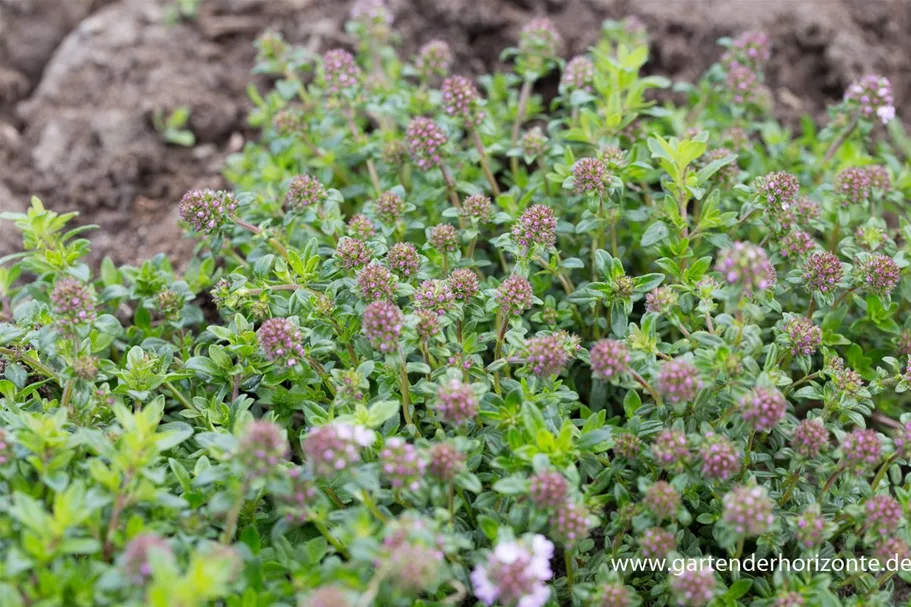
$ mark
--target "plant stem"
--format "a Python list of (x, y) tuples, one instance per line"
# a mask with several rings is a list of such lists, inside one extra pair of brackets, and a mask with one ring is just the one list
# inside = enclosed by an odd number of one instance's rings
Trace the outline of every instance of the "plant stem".
[(457, 487), (457, 492), (460, 498), (465, 505), (466, 513), (469, 517), (469, 521), (472, 527), (476, 527), (476, 523), (471, 504), (466, 498), (463, 490), (461, 487)]
[(410, 385), (408, 380), (407, 363), (404, 350), (400, 348), (400, 360), (401, 364), (400, 373), (400, 389), (402, 400), (403, 415), (406, 425), (412, 425), (413, 423), (410, 410), (410, 396), (409, 391)]
[(249, 479), (245, 479), (240, 491), (230, 511), (226, 520), (226, 525), (221, 539), (221, 543), (226, 544), (232, 543), (234, 538), (239, 517), (245, 498), (247, 491), (248, 493), (250, 483)]
[(639, 374), (630, 368), (629, 372), (633, 379), (643, 387), (652, 397), (656, 405), (660, 405), (662, 402), (662, 400), (658, 394), (650, 384)]
[(798, 466), (796, 470), (791, 474), (789, 479), (789, 483), (785, 492), (779, 500), (779, 506), (784, 506), (789, 500), (796, 485), (799, 475), (802, 470), (802, 466)]
[(567, 588), (571, 597), (572, 594), (574, 581), (574, 571), (572, 553), (570, 549), (564, 549), (564, 557), (566, 569)]
[(857, 112), (848, 126), (838, 137), (832, 144), (824, 156), (821, 167), (825, 167), (834, 156), (837, 151), (841, 146), (853, 132), (859, 123), (860, 116)]
[(379, 509), (376, 504), (373, 500), (371, 496), (365, 490), (361, 492), (361, 496), (364, 504), (365, 504), (370, 512), (379, 520), (384, 523), (388, 522), (388, 517), (383, 513)]
[[(518, 141), (520, 128), (523, 122), (534, 83), (533, 79), (526, 79), (523, 83), (520, 93), (516, 117), (513, 126), (511, 140), (511, 148), (515, 148)], [(518, 157), (515, 156), (511, 158), (511, 169), (514, 179), (519, 169)]]
[(739, 559), (743, 553), (745, 542), (745, 538), (741, 536), (738, 541), (736, 550), (734, 556), (732, 557), (734, 561), (735, 560)]
[(196, 410), (192, 405), (180, 391), (175, 388), (170, 382), (164, 382), (163, 384), (171, 393), (178, 402), (180, 402), (183, 407), (189, 410)]
[(840, 465), (833, 473), (826, 482), (822, 489), (820, 495), (820, 499), (826, 494), (836, 480), (844, 470), (844, 465)]
[(885, 461), (878, 471), (871, 484), (871, 492), (875, 492), (877, 487), (884, 477), (889, 467), (896, 462), (899, 458), (899, 454), (895, 454), (886, 461)]
[(338, 508), (343, 509), (345, 508), (345, 505), (340, 498), (336, 492), (329, 486), (323, 487), (323, 491)]
[(346, 558), (351, 558), (347, 550), (338, 539), (333, 536), (325, 525), (321, 522), (313, 520), (313, 523), (323, 536), (333, 547), (338, 552)]
[(477, 150), (480, 156), (480, 163), (483, 171), (491, 187), (491, 191), (495, 197), (500, 196), (501, 193), (496, 180), (490, 168), (486, 152), (483, 143), (477, 130), (475, 127), (471, 127), (470, 129), (476, 150)]

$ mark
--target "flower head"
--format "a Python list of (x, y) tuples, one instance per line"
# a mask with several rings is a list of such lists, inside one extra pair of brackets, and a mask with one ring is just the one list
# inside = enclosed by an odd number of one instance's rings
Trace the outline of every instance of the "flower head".
[(389, 483), (393, 489), (406, 489), (414, 492), (419, 489), (428, 463), (425, 457), (416, 448), (399, 437), (393, 437), (386, 440), (384, 447), (379, 453), (380, 465), (383, 476)]
[(184, 221), (191, 225), (196, 232), (214, 234), (230, 223), (231, 216), (236, 209), (238, 204), (232, 193), (221, 191), (215, 191), (208, 189), (201, 190), (190, 190), (184, 195), (179, 204), (179, 214)]
[(803, 457), (808, 458), (812, 458), (818, 456), (824, 447), (828, 443), (829, 433), (821, 421), (810, 419), (805, 419), (800, 422), (793, 434), (791, 444), (794, 451)]
[(529, 498), (534, 506), (542, 510), (552, 510), (566, 503), (569, 490), (569, 486), (564, 476), (555, 470), (544, 470), (532, 476), (530, 480)]
[(661, 286), (649, 292), (646, 296), (646, 312), (658, 314), (667, 314), (675, 309), (678, 303), (679, 299), (678, 293), (668, 286)]
[(426, 117), (416, 117), (410, 121), (406, 132), (405, 139), (413, 160), (418, 168), (423, 172), (443, 164), (442, 149), (447, 141), (447, 136), (436, 122)]
[(446, 223), (442, 223), (431, 228), (428, 240), (431, 246), (443, 254), (451, 254), (456, 252), (459, 248), (459, 236), (457, 230), (453, 225)]
[(903, 519), (903, 510), (901, 504), (891, 495), (879, 494), (870, 497), (864, 505), (865, 527), (878, 535), (887, 536), (894, 534), (898, 529)]
[(293, 367), (303, 360), (306, 355), (303, 345), (303, 336), (300, 330), (294, 322), (286, 318), (272, 318), (264, 321), (257, 333), (257, 338), (261, 349), (268, 360), (287, 367)]
[(701, 448), (700, 453), (702, 461), (702, 472), (705, 478), (724, 481), (734, 475), (740, 468), (740, 458), (734, 445), (722, 435), (709, 433)]
[(255, 420), (245, 427), (238, 441), (238, 447), (235, 456), (251, 478), (263, 477), (275, 471), (282, 460), (287, 456), (289, 448), (288, 442), (283, 428), (274, 422), (263, 420)]
[(791, 230), (782, 236), (780, 240), (780, 247), (779, 252), (784, 257), (800, 257), (811, 251), (815, 248), (815, 242), (810, 234), (801, 230)]
[(705, 607), (715, 596), (717, 585), (713, 568), (710, 563), (696, 561), (689, 558), (678, 570), (672, 571), (669, 580), (669, 587), (678, 604), (683, 607)]
[(397, 282), (396, 277), (384, 266), (377, 262), (371, 262), (362, 269), (357, 275), (357, 290), (361, 297), (366, 301), (371, 302), (381, 300), (391, 301), (394, 297), (394, 293)]
[(352, 55), (344, 49), (333, 49), (324, 53), (322, 63), (322, 80), (326, 91), (333, 96), (354, 91), (359, 85), (361, 77), (361, 71)]
[(761, 291), (774, 287), (776, 280), (776, 272), (763, 248), (746, 242), (735, 242), (731, 247), (721, 250), (716, 261), (716, 269), (727, 283), (740, 286), (750, 293), (754, 289)]
[(582, 503), (567, 501), (562, 506), (555, 509), (549, 518), (550, 533), (553, 538), (565, 546), (570, 547), (585, 539), (589, 536), (589, 530), (593, 523), (590, 512)]
[(605, 184), (609, 177), (609, 173), (603, 161), (599, 159), (589, 157), (580, 159), (573, 165), (572, 169), (574, 188), (577, 194), (589, 194), (602, 195), (605, 189)]
[(841, 447), (843, 464), (848, 468), (856, 472), (863, 472), (868, 471), (879, 464), (882, 458), (882, 444), (875, 431), (867, 429), (855, 429), (844, 437)]
[(537, 17), (530, 20), (521, 30), (519, 44), (519, 53), (528, 57), (542, 59), (551, 58), (557, 55), (562, 39), (551, 20), (545, 17)]
[(421, 262), (420, 256), (413, 244), (406, 242), (400, 242), (391, 246), (389, 250), (385, 261), (388, 268), (397, 276), (405, 280), (409, 280), (417, 275), (419, 271)]
[(742, 33), (733, 39), (721, 59), (721, 63), (726, 66), (736, 63), (757, 71), (761, 71), (769, 60), (771, 55), (771, 41), (769, 35), (763, 31), (748, 31)]
[(509, 316), (517, 316), (521, 315), (523, 311), (530, 309), (532, 305), (533, 293), (531, 285), (525, 277), (513, 274), (503, 280), (497, 290), (497, 300), (504, 313)]
[(535, 375), (541, 377), (548, 377), (561, 373), (566, 367), (569, 357), (564, 346), (563, 338), (558, 333), (530, 338), (526, 343), (523, 358), (524, 362)]
[(631, 601), (629, 590), (621, 583), (610, 583), (605, 585), (600, 588), (598, 602), (594, 604), (598, 607), (630, 607)]
[(778, 596), (774, 605), (774, 607), (804, 607), (806, 603), (802, 595), (796, 592), (786, 592)]
[(738, 535), (746, 537), (755, 537), (766, 533), (771, 527), (775, 520), (773, 512), (773, 503), (769, 497), (765, 488), (758, 486), (738, 486), (724, 496), (722, 518)]
[(677, 512), (681, 505), (681, 498), (679, 494), (670, 484), (665, 481), (658, 481), (650, 486), (646, 491), (644, 498), (644, 504), (646, 509), (650, 513), (659, 521), (668, 519), (673, 520)]
[(441, 93), (443, 108), (446, 114), (459, 120), (470, 126), (477, 126), (484, 119), (484, 113), (480, 108), (480, 94), (472, 81), (464, 76), (456, 75), (445, 79), (441, 87)]
[(360, 451), (365, 447), (372, 445), (375, 439), (375, 435), (372, 431), (362, 427), (339, 422), (324, 425), (311, 428), (302, 441), (302, 448), (311, 469), (317, 477), (331, 479), (357, 464), (361, 461)]
[(640, 453), (642, 441), (638, 436), (629, 432), (622, 432), (615, 435), (613, 448), (616, 456), (625, 458), (631, 460), (635, 459)]
[(873, 550), (873, 556), (880, 561), (881, 566), (886, 566), (889, 560), (894, 560), (900, 563), (911, 556), (911, 550), (906, 542), (899, 537), (892, 536), (883, 540), (876, 545)]
[(786, 338), (791, 349), (791, 354), (795, 356), (809, 356), (813, 355), (821, 344), (823, 336), (821, 328), (817, 326), (809, 319), (803, 316), (792, 315), (782, 324), (782, 333)]
[(422, 309), (414, 313), (418, 320), (416, 327), (416, 332), (420, 340), (425, 341), (438, 334), (440, 328), (439, 315), (431, 310)]
[(869, 175), (866, 169), (852, 167), (843, 170), (836, 175), (835, 190), (843, 207), (864, 204), (868, 201), (871, 195), (871, 184)]
[(871, 74), (863, 77), (858, 81), (849, 86), (845, 94), (845, 99), (847, 106), (865, 120), (872, 121), (877, 118), (885, 125), (895, 117), (895, 110), (891, 83), (888, 78), (878, 75)]
[(647, 528), (638, 541), (642, 556), (646, 558), (656, 558), (660, 559), (665, 558), (676, 548), (676, 539), (672, 533), (660, 527)]
[(888, 255), (874, 254), (862, 257), (857, 266), (858, 281), (865, 291), (881, 296), (887, 296), (896, 288), (900, 280), (901, 271), (897, 263)]
[(174, 561), (174, 554), (168, 542), (157, 534), (150, 532), (144, 532), (132, 538), (125, 548), (122, 557), (122, 566), (126, 574), (137, 584), (144, 584), (153, 575), (153, 555), (165, 561)]
[(443, 482), (449, 483), (452, 482), (465, 466), (466, 458), (464, 454), (460, 452), (456, 446), (448, 442), (434, 443), (429, 452), (429, 471), (432, 476)]
[(737, 105), (749, 105), (758, 103), (762, 96), (762, 89), (761, 82), (758, 75), (755, 70), (747, 66), (737, 63), (732, 63), (725, 69), (725, 82), (726, 90), (732, 102)]
[(346, 227), (346, 232), (349, 237), (366, 241), (376, 235), (376, 229), (373, 224), (367, 216), (362, 214), (355, 214), (348, 220)]
[(756, 388), (740, 400), (740, 408), (743, 419), (755, 430), (759, 432), (768, 432), (783, 420), (787, 407), (787, 401), (777, 389)]
[(826, 251), (813, 254), (806, 260), (802, 270), (804, 285), (809, 292), (831, 293), (835, 290), (842, 279), (843, 273), (843, 266), (837, 256), (830, 252)]
[(300, 210), (309, 207), (319, 206), (328, 196), (327, 190), (319, 180), (309, 175), (298, 175), (291, 180), (285, 199), (285, 206), (290, 210)]
[(362, 240), (346, 237), (340, 240), (336, 248), (335, 256), (343, 269), (350, 270), (361, 268), (370, 262), (372, 251)]
[(452, 52), (449, 46), (446, 42), (439, 40), (431, 40), (420, 47), (415, 61), (415, 65), (422, 78), (426, 80), (430, 79), (432, 76), (443, 77), (447, 75), (453, 60)]
[(465, 268), (453, 270), (447, 280), (455, 301), (464, 303), (469, 301), (473, 297), (478, 294), (480, 288), (477, 274), (472, 270)]
[(527, 208), (512, 227), (512, 238), (517, 245), (528, 249), (538, 246), (549, 248), (555, 246), (557, 239), (557, 220), (552, 209), (544, 204), (536, 204)]
[(630, 359), (629, 351), (625, 343), (617, 340), (600, 340), (593, 345), (590, 351), (590, 363), (593, 376), (603, 380), (611, 380), (628, 370)]
[(374, 211), (378, 219), (383, 223), (387, 225), (393, 225), (400, 219), (404, 212), (405, 206), (404, 200), (392, 191), (386, 191), (378, 196), (374, 203)]
[(886, 166), (880, 165), (871, 165), (864, 168), (871, 188), (884, 193), (892, 191), (892, 183), (889, 170)]
[(651, 454), (657, 465), (663, 469), (675, 472), (683, 470), (691, 457), (686, 436), (682, 431), (671, 429), (664, 429), (657, 434), (651, 446)]
[(521, 152), (526, 158), (533, 159), (537, 158), (545, 154), (548, 148), (549, 140), (540, 127), (535, 126), (527, 131), (520, 140), (519, 145)]
[(84, 283), (73, 277), (66, 276), (57, 280), (50, 295), (50, 300), (55, 314), (67, 324), (80, 324), (94, 321), (96, 317), (96, 297), (95, 292), (91, 285)]
[(567, 63), (562, 74), (560, 82), (560, 89), (565, 94), (571, 94), (576, 91), (582, 91), (590, 93), (593, 91), (594, 71), (594, 66), (590, 60), (583, 56), (576, 56)]
[(420, 309), (428, 310), (432, 311), (438, 315), (443, 315), (452, 310), (455, 300), (449, 282), (445, 280), (434, 279), (424, 281), (414, 292), (415, 305)]
[(476, 417), (479, 411), (479, 400), (474, 388), (457, 378), (453, 378), (446, 381), (437, 388), (435, 410), (442, 421), (456, 425), (465, 423)]
[(554, 550), (553, 544), (540, 534), (515, 540), (502, 541), (497, 544), (484, 563), (477, 566), (470, 575), (475, 596), (486, 605), (490, 606), (496, 603), (505, 607), (543, 607), (550, 597), (550, 589), (546, 583), (552, 576), (550, 563)]
[(700, 372), (696, 367), (687, 361), (679, 358), (665, 362), (659, 371), (657, 387), (663, 398), (671, 403), (676, 403), (693, 401), (703, 386)]
[(404, 317), (400, 309), (393, 303), (379, 299), (370, 304), (364, 309), (361, 319), (361, 327), (362, 331), (374, 349), (386, 354), (396, 351), (403, 326)]
[(341, 588), (337, 586), (324, 586), (317, 589), (308, 596), (305, 602), (301, 604), (301, 607), (351, 607), (352, 604), (347, 593)]
[(798, 542), (804, 547), (808, 549), (816, 547), (821, 545), (825, 538), (825, 520), (819, 511), (817, 506), (806, 510), (796, 519), (795, 523), (796, 529), (795, 534)]

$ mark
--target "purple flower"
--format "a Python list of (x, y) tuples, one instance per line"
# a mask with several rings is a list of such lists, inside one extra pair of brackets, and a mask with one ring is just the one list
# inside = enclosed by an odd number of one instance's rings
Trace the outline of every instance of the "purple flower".
[(687, 559), (678, 570), (672, 570), (669, 580), (669, 586), (672, 594), (676, 600), (678, 605), (682, 607), (705, 607), (715, 596), (717, 585), (714, 572), (710, 562)]
[(843, 275), (843, 267), (837, 256), (830, 251), (812, 254), (806, 261), (802, 270), (805, 289), (811, 292), (831, 293), (838, 287)]
[(477, 275), (474, 271), (466, 268), (462, 268), (453, 271), (447, 279), (451, 291), (455, 301), (464, 303), (467, 302), (479, 292), (479, 281)]
[(882, 165), (873, 165), (865, 167), (865, 170), (870, 187), (881, 192), (886, 193), (890, 192), (892, 188), (891, 176), (887, 167)]
[(703, 386), (699, 370), (693, 365), (684, 359), (674, 359), (664, 363), (659, 372), (657, 383), (657, 388), (663, 398), (671, 403), (677, 403), (693, 401)]
[(293, 523), (302, 524), (306, 522), (313, 502), (318, 498), (319, 492), (317, 487), (300, 466), (287, 471), (288, 483), (290, 487), (288, 493), (279, 496), (286, 521)]
[(404, 200), (392, 191), (386, 191), (378, 196), (374, 204), (374, 211), (378, 219), (383, 223), (387, 225), (394, 225), (401, 217), (404, 212), (405, 206)]
[(895, 117), (895, 110), (891, 83), (888, 78), (873, 74), (865, 76), (850, 86), (845, 93), (845, 99), (847, 106), (865, 120), (871, 121), (877, 116), (885, 125)]
[(487, 223), (493, 218), (493, 209), (490, 198), (483, 194), (476, 194), (466, 198), (463, 202), (463, 214), (472, 219), (480, 223)]
[(762, 291), (773, 287), (776, 282), (776, 272), (763, 248), (746, 242), (735, 242), (731, 247), (721, 250), (716, 261), (716, 269), (727, 283), (740, 286), (748, 293), (756, 289)]
[(728, 525), (739, 535), (745, 537), (756, 537), (765, 533), (770, 529), (775, 519), (773, 512), (774, 504), (769, 498), (765, 488), (757, 486), (738, 486), (724, 496), (722, 520)]
[(455, 301), (454, 296), (449, 284), (446, 280), (433, 279), (424, 281), (414, 292), (414, 298), (416, 307), (420, 309), (432, 311), (441, 316), (452, 310)]
[(829, 433), (821, 421), (809, 419), (806, 419), (801, 421), (795, 430), (791, 440), (792, 449), (798, 454), (806, 458), (813, 458), (819, 455), (822, 450), (828, 443)]
[(480, 108), (480, 96), (473, 82), (464, 76), (456, 75), (445, 79), (441, 87), (441, 94), (443, 109), (448, 116), (453, 117), (470, 126), (478, 126), (484, 118), (484, 113)]
[(603, 195), (605, 188), (605, 183), (610, 176), (604, 163), (600, 160), (596, 158), (582, 158), (573, 165), (572, 169), (574, 188), (577, 194), (595, 194), (599, 196)]
[(435, 312), (428, 310), (418, 310), (415, 314), (418, 320), (416, 327), (416, 332), (420, 340), (425, 341), (438, 334), (440, 327), (439, 316)]
[(771, 43), (769, 35), (763, 31), (748, 31), (742, 33), (732, 40), (727, 50), (721, 58), (722, 65), (728, 66), (734, 63), (743, 65), (760, 72), (771, 57)]
[(625, 343), (617, 340), (600, 340), (593, 345), (590, 351), (590, 363), (593, 376), (599, 379), (608, 381), (612, 380), (629, 369), (630, 355)]
[(662, 559), (667, 557), (676, 547), (676, 540), (674, 534), (660, 527), (653, 527), (645, 530), (645, 531), (638, 541), (642, 556), (646, 558), (653, 558)]
[(562, 74), (560, 82), (560, 89), (564, 94), (569, 95), (576, 91), (583, 91), (589, 93), (593, 92), (594, 71), (594, 67), (591, 61), (587, 58), (583, 56), (576, 56), (567, 63)]
[(554, 550), (553, 544), (542, 535), (538, 534), (531, 537), (527, 536), (518, 540), (501, 541), (496, 546), (484, 563), (477, 566), (470, 575), (475, 596), (488, 606), (497, 603), (505, 607), (544, 607), (551, 595), (550, 589), (546, 583), (552, 576), (550, 563)]
[(441, 253), (446, 254), (455, 253), (459, 248), (459, 237), (458, 233), (453, 225), (444, 223), (434, 226), (430, 231), (428, 240), (431, 246)]
[(551, 470), (545, 470), (531, 476), (529, 494), (530, 500), (535, 507), (544, 510), (552, 510), (566, 503), (569, 491), (569, 486), (565, 478), (561, 473)]
[(770, 431), (781, 422), (786, 413), (787, 402), (777, 389), (756, 388), (740, 400), (740, 406), (741, 414), (745, 422), (758, 432)]
[(646, 491), (643, 502), (646, 510), (654, 516), (659, 522), (667, 519), (672, 520), (675, 518), (677, 512), (681, 505), (681, 498), (679, 494), (670, 484), (665, 481), (658, 481), (650, 486)]
[(589, 536), (589, 529), (594, 525), (589, 511), (583, 504), (570, 501), (566, 501), (562, 506), (557, 508), (551, 515), (549, 521), (551, 536), (566, 547), (572, 547)]
[(57, 280), (50, 295), (50, 300), (55, 314), (66, 324), (78, 324), (92, 322), (96, 317), (96, 298), (94, 290), (91, 285), (84, 283), (73, 277), (66, 276)]
[(419, 170), (424, 171), (442, 165), (442, 148), (447, 141), (446, 135), (436, 122), (426, 117), (416, 117), (409, 122), (405, 137), (412, 158)]
[(621, 432), (615, 435), (613, 449), (616, 456), (632, 460), (638, 456), (641, 449), (641, 439), (637, 436), (629, 432)]
[(432, 40), (419, 48), (418, 54), (415, 60), (415, 65), (422, 78), (426, 80), (433, 76), (442, 77), (447, 75), (453, 60), (452, 52), (449, 46), (446, 42), (438, 40)]
[(869, 497), (864, 506), (865, 522), (865, 528), (879, 535), (888, 536), (896, 532), (903, 518), (903, 510), (901, 504), (894, 498), (889, 495), (881, 494)]
[(646, 312), (658, 314), (668, 314), (676, 308), (679, 300), (678, 294), (671, 288), (667, 286), (662, 286), (649, 292), (646, 296)]
[(549, 58), (557, 56), (562, 39), (551, 20), (545, 17), (537, 17), (530, 20), (521, 30), (519, 44), (519, 50), (520, 54), (536, 58)]
[(900, 563), (911, 556), (911, 550), (908, 545), (903, 539), (894, 536), (883, 540), (874, 547), (872, 555), (880, 561), (881, 566), (885, 567), (889, 560), (895, 559)]
[(512, 238), (517, 245), (529, 249), (536, 246), (551, 248), (556, 244), (557, 238), (556, 232), (557, 226), (557, 220), (552, 209), (542, 204), (536, 204), (527, 208), (512, 227)]
[(804, 231), (800, 230), (792, 230), (781, 237), (779, 251), (783, 257), (800, 257), (814, 249), (816, 244), (811, 235)]
[(534, 159), (545, 154), (548, 148), (549, 140), (540, 127), (535, 126), (526, 132), (519, 141), (519, 146), (523, 156), (529, 159)]
[(724, 481), (734, 475), (740, 468), (740, 458), (733, 444), (723, 436), (711, 432), (706, 435), (706, 439), (700, 451), (702, 462), (702, 474), (708, 479)]
[(235, 457), (251, 478), (264, 477), (275, 471), (288, 453), (289, 447), (284, 429), (276, 423), (265, 420), (255, 420), (246, 426), (238, 440), (238, 446)]
[(394, 304), (388, 301), (378, 300), (370, 304), (364, 309), (361, 319), (361, 327), (362, 331), (374, 349), (386, 354), (396, 351), (403, 326), (403, 315), (400, 309)]
[(286, 318), (272, 318), (263, 322), (257, 333), (258, 342), (266, 358), (270, 361), (289, 367), (293, 367), (302, 361), (306, 355), (303, 345), (303, 335), (294, 322)]
[(348, 270), (352, 270), (361, 268), (370, 262), (372, 253), (370, 249), (363, 241), (353, 238), (344, 237), (340, 240), (336, 248), (335, 255), (343, 269)]
[(302, 448), (312, 471), (317, 477), (330, 479), (335, 477), (361, 461), (360, 451), (365, 447), (372, 445), (375, 439), (373, 431), (361, 427), (339, 422), (334, 422), (329, 424), (311, 428), (302, 441)]
[(357, 275), (357, 289), (362, 298), (366, 301), (370, 302), (382, 300), (389, 301), (393, 300), (397, 281), (395, 276), (384, 266), (377, 262), (372, 262), (361, 270)]
[(379, 452), (380, 466), (383, 476), (389, 483), (393, 489), (404, 489), (416, 492), (420, 487), (427, 465), (427, 460), (414, 446), (405, 442), (401, 437), (387, 438), (384, 448)]
[(817, 505), (804, 511), (795, 521), (796, 530), (795, 534), (798, 541), (804, 548), (809, 549), (817, 547), (821, 545), (825, 539), (825, 519), (820, 513)]
[(784, 592), (783, 594), (779, 595), (773, 607), (804, 607), (806, 604), (802, 594), (795, 592)]
[(791, 349), (791, 354), (795, 356), (809, 356), (813, 355), (821, 344), (823, 336), (821, 328), (817, 326), (808, 318), (801, 316), (791, 315), (783, 324), (781, 329), (783, 334), (786, 338)]
[(342, 588), (335, 586), (325, 586), (317, 589), (307, 597), (305, 604), (308, 607), (351, 607), (352, 605), (348, 595)]
[(525, 363), (534, 375), (544, 378), (559, 374), (565, 369), (569, 358), (565, 348), (563, 338), (558, 334), (533, 337), (527, 341), (523, 358)]
[(501, 310), (508, 316), (517, 316), (521, 315), (523, 311), (530, 309), (532, 305), (533, 295), (532, 287), (526, 278), (515, 274), (505, 278), (498, 288), (496, 297)]
[(285, 200), (285, 204), (288, 209), (293, 211), (319, 205), (327, 198), (328, 194), (323, 184), (317, 179), (309, 175), (300, 175), (295, 177), (291, 180)]
[(690, 458), (690, 453), (686, 436), (682, 431), (671, 429), (664, 429), (657, 434), (651, 446), (651, 454), (657, 465), (661, 468), (674, 472), (683, 471)]
[(737, 105), (749, 105), (758, 103), (761, 98), (761, 83), (757, 74), (754, 70), (747, 66), (735, 62), (729, 65), (725, 70), (725, 84), (727, 92), (730, 96), (732, 102)]
[(460, 452), (456, 446), (451, 443), (445, 442), (432, 444), (429, 454), (429, 471), (431, 475), (443, 482), (450, 484), (464, 467), (466, 460), (465, 455)]
[(626, 587), (621, 582), (611, 583), (606, 584), (600, 589), (598, 602), (596, 603), (597, 607), (630, 607), (631, 603), (630, 593)]
[(371, 238), (376, 234), (376, 230), (373, 224), (368, 217), (362, 214), (356, 214), (349, 219), (346, 228), (346, 232), (348, 236), (361, 240), (367, 240)]
[(411, 243), (401, 242), (391, 246), (387, 254), (386, 260), (386, 265), (394, 274), (407, 281), (413, 278), (418, 274), (421, 262), (420, 257), (415, 247)]
[(842, 451), (842, 461), (844, 466), (858, 473), (868, 471), (878, 465), (882, 458), (882, 444), (875, 431), (867, 429), (856, 429), (844, 437), (841, 447)]
[(361, 76), (361, 70), (357, 65), (353, 56), (347, 51), (343, 49), (333, 49), (324, 53), (322, 64), (322, 78), (325, 89), (330, 95), (335, 96), (341, 93), (353, 91), (358, 87)]
[(835, 190), (844, 208), (853, 205), (859, 205), (867, 203), (872, 193), (872, 188), (869, 175), (866, 169), (853, 167), (842, 170), (836, 177)]
[(155, 555), (164, 561), (174, 562), (174, 553), (167, 541), (155, 533), (151, 532), (146, 532), (133, 537), (125, 547), (122, 557), (122, 566), (126, 574), (137, 584), (144, 584), (153, 574), (151, 555)]
[(455, 425), (464, 424), (477, 416), (479, 411), (479, 401), (474, 388), (457, 378), (448, 380), (437, 388), (435, 410), (442, 421)]
[(231, 216), (238, 206), (237, 202), (233, 195), (228, 192), (205, 189), (201, 190), (191, 190), (186, 193), (179, 204), (179, 213), (182, 219), (193, 227), (196, 232), (212, 234), (218, 231), (231, 221)]
[(885, 255), (876, 254), (864, 256), (857, 265), (858, 281), (865, 291), (884, 297), (890, 294), (899, 283), (901, 270), (893, 259)]

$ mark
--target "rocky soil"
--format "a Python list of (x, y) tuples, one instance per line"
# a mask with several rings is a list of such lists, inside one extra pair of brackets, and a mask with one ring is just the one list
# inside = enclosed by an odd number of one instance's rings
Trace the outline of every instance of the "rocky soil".
[[(21, 210), (33, 194), (57, 210), (80, 210), (83, 222), (102, 226), (93, 236), (96, 258), (110, 254), (117, 262), (130, 262), (162, 251), (177, 258), (192, 247), (175, 226), (176, 202), (189, 187), (221, 187), (220, 166), (226, 155), (239, 149), (251, 134), (244, 124), (249, 105), (245, 91), (254, 59), (253, 40), (267, 26), (280, 30), (288, 40), (318, 49), (350, 43), (342, 27), (351, 3), (339, 0), (203, 0), (197, 20), (173, 25), (164, 18), (171, 0), (0, 0), (0, 210)], [(911, 4), (905, 0), (493, 0), (393, 0), (405, 54), (433, 36), (448, 40), (458, 55), (458, 71), (477, 73), (495, 67), (500, 50), (515, 42), (520, 26), (533, 15), (549, 13), (566, 37), (566, 56), (583, 51), (596, 38), (602, 19), (637, 15), (648, 27), (654, 48), (650, 71), (692, 81), (718, 57), (717, 38), (748, 29), (765, 28), (776, 42), (769, 77), (779, 115), (789, 119), (804, 113), (820, 115), (854, 77), (873, 69), (891, 77), (904, 120), (911, 118), (911, 39), (904, 35), (911, 27)], [(198, 142), (192, 149), (165, 144), (153, 125), (153, 117), (181, 106), (191, 109), (190, 126)], [(8, 225), (0, 225), (0, 255), (15, 249), (17, 242)]]

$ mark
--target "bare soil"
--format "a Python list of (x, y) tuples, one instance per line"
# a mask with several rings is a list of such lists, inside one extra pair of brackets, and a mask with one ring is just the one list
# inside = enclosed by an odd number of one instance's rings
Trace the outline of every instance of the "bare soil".
[[(245, 92), (254, 58), (252, 41), (267, 26), (280, 30), (289, 41), (318, 49), (351, 44), (342, 26), (351, 3), (338, 0), (203, 0), (200, 16), (190, 23), (165, 24), (166, 0), (0, 0), (0, 210), (21, 210), (33, 194), (57, 210), (80, 210), (83, 222), (101, 225), (93, 238), (96, 259), (108, 254), (119, 262), (132, 262), (162, 251), (178, 260), (192, 248), (176, 226), (176, 202), (188, 188), (224, 186), (219, 170), (226, 155), (239, 149), (250, 135), (244, 120), (250, 106)], [(848, 82), (871, 69), (891, 77), (904, 120), (911, 118), (911, 40), (904, 33), (911, 29), (911, 4), (905, 0), (481, 0), (392, 0), (404, 54), (432, 38), (446, 39), (457, 53), (457, 71), (477, 73), (496, 67), (501, 49), (515, 43), (520, 27), (533, 15), (548, 14), (555, 20), (566, 41), (565, 56), (582, 52), (596, 39), (602, 20), (636, 15), (648, 26), (653, 48), (649, 71), (692, 81), (719, 56), (717, 38), (749, 29), (765, 28), (776, 44), (769, 76), (777, 114), (788, 120), (805, 113), (823, 116), (825, 105), (839, 98)], [(180, 106), (189, 106), (197, 145), (189, 149), (165, 144), (152, 125), (155, 112), (167, 113)], [(8, 225), (0, 225), (0, 256), (18, 245)]]

